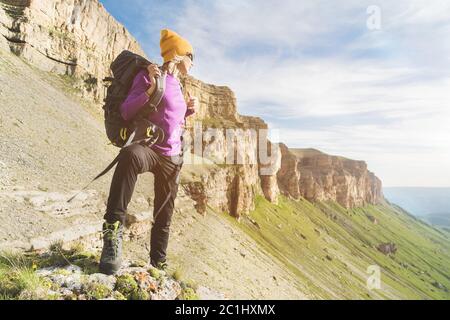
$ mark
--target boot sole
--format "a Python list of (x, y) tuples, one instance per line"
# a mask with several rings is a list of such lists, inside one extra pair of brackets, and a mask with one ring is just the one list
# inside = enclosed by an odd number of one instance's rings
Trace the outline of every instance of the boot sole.
[(108, 275), (115, 275), (119, 270), (121, 265), (117, 265), (102, 263), (100, 263), (99, 268), (100, 273), (102, 273)]

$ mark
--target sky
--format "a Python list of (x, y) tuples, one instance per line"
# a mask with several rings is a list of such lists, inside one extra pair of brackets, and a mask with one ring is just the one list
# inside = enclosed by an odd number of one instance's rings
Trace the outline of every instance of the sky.
[(276, 133), (281, 141), (293, 148), (315, 148), (327, 153), (367, 162), (368, 168), (382, 180), (384, 186), (450, 187), (450, 0), (402, 0), (392, 1), (338, 0), (334, 1), (312, 0), (305, 1), (291, 0), (169, 0), (163, 1), (141, 0), (100, 0), (107, 10), (132, 33), (139, 42), (151, 60), (161, 63), (159, 43), (160, 30), (164, 28), (172, 29), (190, 41), (195, 51), (195, 60), (191, 74), (203, 82), (229, 86), (237, 95), (238, 113), (262, 117)]

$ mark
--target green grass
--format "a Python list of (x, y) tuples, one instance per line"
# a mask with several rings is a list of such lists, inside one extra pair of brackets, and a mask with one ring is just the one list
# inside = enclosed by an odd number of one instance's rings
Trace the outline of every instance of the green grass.
[[(55, 242), (49, 246), (49, 252), (42, 254), (34, 252), (27, 253), (19, 252), (0, 252), (0, 300), (19, 299), (50, 299), (55, 298), (44, 293), (53, 285), (35, 273), (36, 269), (47, 267), (63, 267), (71, 264), (76, 265), (82, 268), (84, 274), (89, 274), (98, 272), (98, 258), (96, 255), (86, 252), (80, 244), (75, 244), (69, 249), (63, 249), (62, 242)], [(97, 287), (92, 289), (94, 296), (101, 296), (104, 292), (104, 288)], [(64, 273), (63, 269), (60, 273)]]
[[(436, 287), (432, 283), (439, 283), (450, 289), (450, 244), (448, 234), (427, 225), (398, 208), (388, 205), (369, 205), (352, 209), (347, 209), (332, 201), (320, 202), (313, 204), (303, 199), (296, 201), (281, 197), (278, 205), (272, 204), (260, 196), (256, 202), (256, 209), (250, 213), (249, 219), (241, 219), (241, 223), (233, 222), (244, 231), (263, 249), (278, 260), (282, 266), (289, 269), (298, 279), (296, 286), (318, 298), (363, 299), (450, 299), (449, 292)], [(367, 277), (367, 268), (374, 264), (381, 268), (381, 289), (369, 290), (366, 285)], [(393, 242), (398, 246), (397, 254), (386, 256), (377, 250), (375, 246), (385, 242)], [(368, 215), (375, 217), (377, 224), (370, 221)]]
[(33, 260), (37, 267), (41, 268), (53, 266), (63, 267), (69, 265), (75, 265), (81, 268), (84, 274), (90, 274), (98, 272), (98, 264), (99, 258), (98, 254), (94, 254), (85, 250), (83, 246), (79, 243), (74, 244), (68, 249), (64, 249), (61, 242), (56, 242), (50, 245), (48, 253), (43, 255), (34, 254), (30, 254), (30, 258)]
[(7, 252), (5, 253), (0, 253), (0, 299), (10, 300), (19, 298), (21, 293), (26, 290), (28, 291), (35, 292), (40, 288), (48, 288), (49, 284), (35, 274), (35, 268), (32, 260), (20, 253)]
[(178, 268), (172, 272), (172, 278), (177, 281), (180, 281), (182, 279), (183, 275), (183, 271), (179, 268)]
[(199, 298), (197, 294), (193, 288), (187, 287), (182, 290), (181, 299), (182, 300), (199, 300)]

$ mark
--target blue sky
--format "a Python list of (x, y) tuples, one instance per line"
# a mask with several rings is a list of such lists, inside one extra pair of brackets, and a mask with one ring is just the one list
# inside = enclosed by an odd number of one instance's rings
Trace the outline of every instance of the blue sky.
[(229, 86), (236, 94), (239, 113), (260, 116), (274, 129), (278, 130), (279, 138), (291, 147), (312, 147), (328, 153), (366, 161), (369, 167), (383, 182), (383, 186), (450, 186), (450, 2), (434, 0), (365, 1), (347, 0), (334, 1), (316, 0), (305, 1), (289, 0), (280, 1), (270, 0), (198, 0), (160, 1), (138, 0), (101, 0), (106, 9), (134, 35), (152, 60), (162, 62), (159, 53), (159, 33), (162, 28), (170, 28), (187, 38), (195, 48), (196, 59), (191, 75), (205, 82)]

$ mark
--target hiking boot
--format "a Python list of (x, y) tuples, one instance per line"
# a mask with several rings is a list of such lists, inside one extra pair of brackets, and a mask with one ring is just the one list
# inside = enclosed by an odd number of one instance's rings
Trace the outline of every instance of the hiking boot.
[(123, 229), (123, 225), (118, 221), (112, 224), (105, 222), (102, 229), (103, 237), (103, 248), (100, 260), (99, 270), (102, 273), (109, 275), (115, 274), (119, 269), (121, 265), (122, 261), (121, 257), (122, 255), (122, 247)]
[(152, 260), (150, 261), (152, 262), (150, 262), (153, 267), (163, 271), (166, 271), (168, 267), (168, 265), (166, 261), (166, 260), (158, 262), (156, 262)]

